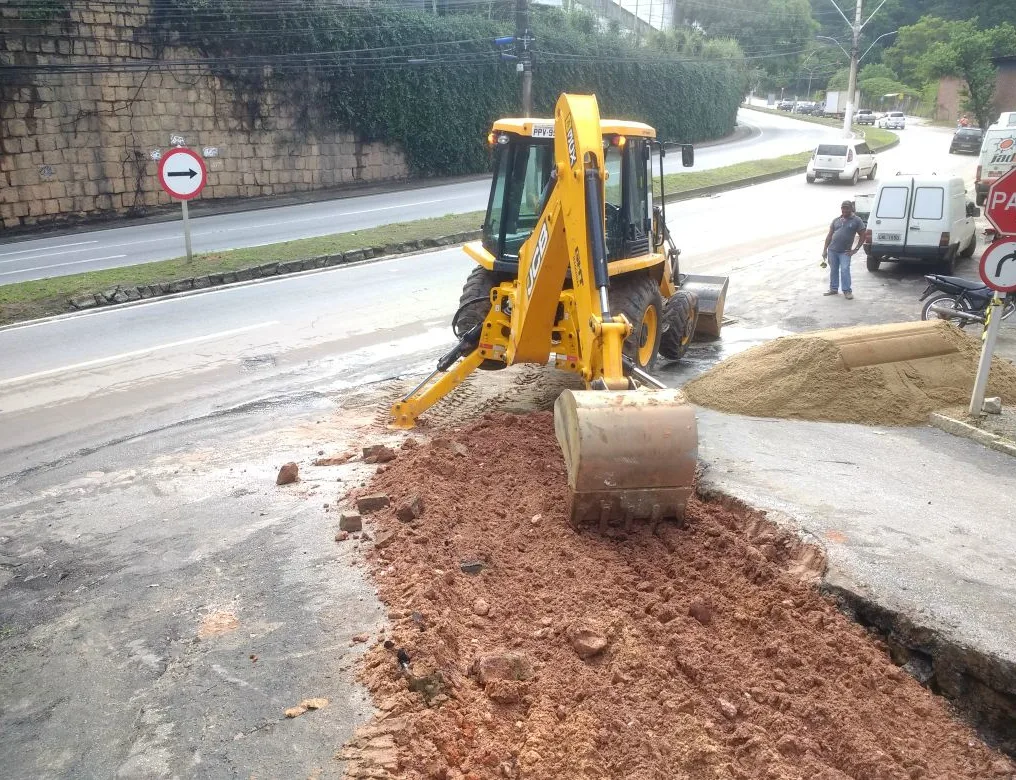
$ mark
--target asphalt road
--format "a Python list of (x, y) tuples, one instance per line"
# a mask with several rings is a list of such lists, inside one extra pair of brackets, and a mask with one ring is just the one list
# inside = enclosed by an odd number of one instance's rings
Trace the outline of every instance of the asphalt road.
[[(355, 549), (332, 545), (333, 520), (322, 506), (363, 481), (360, 473), (307, 468), (293, 490), (276, 488), (273, 477), (282, 461), (361, 445), (388, 399), (355, 394), (390, 376), (421, 376), (453, 342), (448, 325), (471, 261), (454, 249), (103, 310), (0, 330), (0, 635), (0, 763), (9, 777), (342, 776), (332, 755), (371, 710), (353, 674), (358, 651), (349, 638), (383, 623), (374, 592), (356, 567)], [(888, 265), (874, 275), (855, 264), (855, 300), (824, 298), (827, 276), (818, 267), (822, 236), (850, 187), (805, 184), (803, 175), (668, 208), (686, 270), (731, 275), (727, 314), (734, 319), (718, 344), (696, 345), (685, 362), (658, 372), (672, 386), (737, 350), (789, 331), (915, 318), (922, 271)], [(963, 485), (968, 519), (992, 515), (993, 486), (1007, 466), (996, 453), (969, 453), (952, 461), (948, 437), (897, 431), (865, 466), (900, 480), (927, 481), (927, 468), (948, 469), (950, 483)], [(740, 485), (764, 497), (781, 490), (812, 512), (824, 511), (825, 487), (808, 462), (815, 448), (875, 446), (873, 432), (852, 433), (840, 443), (836, 426), (825, 426), (784, 481), (778, 470)], [(955, 171), (972, 176), (974, 159), (947, 156), (948, 131), (908, 127), (900, 147), (879, 157), (881, 169)], [(761, 457), (731, 423), (707, 419), (703, 455), (731, 478), (758, 470)], [(330, 697), (329, 708), (289, 722), (280, 712), (306, 696)], [(999, 352), (1016, 358), (1016, 328), (1005, 324)], [(849, 518), (830, 516), (853, 532), (863, 519), (860, 510)], [(356, 430), (329, 427), (340, 410)], [(796, 430), (786, 436), (786, 458), (797, 454)], [(837, 497), (848, 489), (853, 473), (840, 475)], [(861, 556), (863, 567), (880, 566), (878, 555)], [(904, 535), (892, 556), (910, 555)], [(959, 272), (972, 277), (974, 262), (964, 262)], [(923, 459), (914, 457), (923, 446), (936, 450)], [(751, 435), (771, 444), (762, 426)], [(908, 447), (890, 444), (914, 436)]]
[[(482, 180), (310, 203), (191, 219), (192, 249), (196, 253), (256, 246), (361, 229), (393, 223), (485, 209), (490, 185)], [(59, 236), (0, 243), (0, 285), (183, 256), (185, 252), (181, 223), (174, 221), (99, 230), (83, 230)], [(742, 111), (738, 121), (753, 128), (753, 134), (744, 140), (698, 149), (695, 169), (682, 169), (678, 153), (665, 157), (665, 169), (669, 174), (714, 168), (748, 160), (769, 158), (806, 150), (824, 138), (837, 135), (834, 129), (758, 112)]]

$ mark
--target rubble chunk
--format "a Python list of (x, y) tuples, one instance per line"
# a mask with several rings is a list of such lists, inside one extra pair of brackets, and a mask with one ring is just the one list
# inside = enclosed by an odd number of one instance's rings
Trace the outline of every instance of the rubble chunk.
[(288, 462), (281, 467), (276, 480), (276, 485), (284, 485), (297, 482), (299, 478), (299, 468), (297, 463), (293, 462)]
[(341, 512), (340, 517), (339, 527), (341, 531), (358, 532), (362, 530), (362, 519), (360, 514), (353, 512)]
[(423, 514), (424, 510), (424, 504), (422, 498), (418, 495), (412, 495), (400, 504), (396, 511), (396, 515), (399, 520), (404, 523), (408, 523), (420, 518)]
[(385, 494), (372, 494), (360, 497), (356, 501), (357, 511), (361, 514), (368, 514), (390, 506), (390, 498)]

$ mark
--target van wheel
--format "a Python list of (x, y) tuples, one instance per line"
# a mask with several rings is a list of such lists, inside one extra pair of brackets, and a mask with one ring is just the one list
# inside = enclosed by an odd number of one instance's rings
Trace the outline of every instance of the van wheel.
[(855, 169), (851, 178), (851, 185), (857, 185), (859, 178), (859, 168)]
[(866, 259), (866, 267), (869, 272), (877, 272), (880, 268), (881, 262), (881, 258), (872, 255), (868, 255)]
[(986, 201), (986, 194), (977, 193), (976, 198), (976, 205), (980, 207), (984, 205)]
[(816, 180), (814, 176), (808, 175), (806, 175), (806, 182), (809, 184), (814, 184)]
[(951, 253), (941, 264), (941, 271), (943, 275), (951, 276), (955, 274), (955, 253)]
[(966, 247), (960, 253), (960, 257), (965, 258), (969, 258), (973, 255), (976, 248), (977, 241), (976, 234), (971, 237), (970, 244)]
[(872, 167), (867, 177), (869, 181), (870, 180), (874, 180), (876, 176), (877, 168), (877, 163), (872, 166)]

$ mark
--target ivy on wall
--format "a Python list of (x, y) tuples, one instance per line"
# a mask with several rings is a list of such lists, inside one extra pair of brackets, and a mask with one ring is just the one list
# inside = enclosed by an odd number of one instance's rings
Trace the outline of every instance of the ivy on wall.
[[(297, 10), (287, 3), (270, 16), (245, 13), (246, 0), (154, 0), (147, 30), (155, 43), (189, 45), (209, 58), (209, 67), (243, 97), (237, 114), (248, 118), (251, 131), (271, 124), (271, 117), (256, 100), (259, 88), (291, 103), (306, 134), (345, 128), (366, 142), (382, 141), (402, 146), (411, 169), (418, 175), (473, 173), (487, 168), (486, 135), (494, 118), (519, 114), (520, 79), (513, 64), (502, 61), (492, 39), (513, 32), (512, 5), (491, 5), (485, 13), (437, 13), (380, 7), (341, 7), (309, 0)], [(675, 54), (635, 47), (618, 36), (600, 32), (591, 17), (549, 9), (534, 10), (534, 112), (549, 116), (560, 92), (596, 93), (603, 115), (648, 122), (665, 140), (695, 141), (731, 133), (744, 88), (740, 68), (726, 61), (685, 61)]]

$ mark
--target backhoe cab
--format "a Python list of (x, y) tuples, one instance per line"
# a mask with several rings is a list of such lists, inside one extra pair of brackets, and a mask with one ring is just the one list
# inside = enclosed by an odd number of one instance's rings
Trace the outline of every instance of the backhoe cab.
[[(665, 152), (648, 124), (600, 119), (595, 96), (563, 95), (559, 98), (553, 120), (509, 119), (496, 121), (491, 134), (495, 171), (481, 240), (464, 248), (478, 264), (466, 282), (452, 327), (460, 343), (438, 361), (437, 370), (391, 409), (393, 427), (411, 428), (417, 417), (478, 369), (497, 369), (518, 363), (549, 363), (582, 376), (588, 391), (564, 391), (555, 404), (555, 429), (565, 457), (572, 494), (571, 518), (577, 524), (683, 517), (695, 470), (697, 439), (694, 414), (679, 391), (667, 389), (648, 373), (659, 353), (674, 361), (683, 355), (700, 321), (711, 334), (719, 335), (727, 279), (683, 276), (678, 271), (679, 254), (667, 230), (663, 206), (653, 207), (651, 151)], [(692, 163), (691, 147), (683, 147), (683, 162)]]

